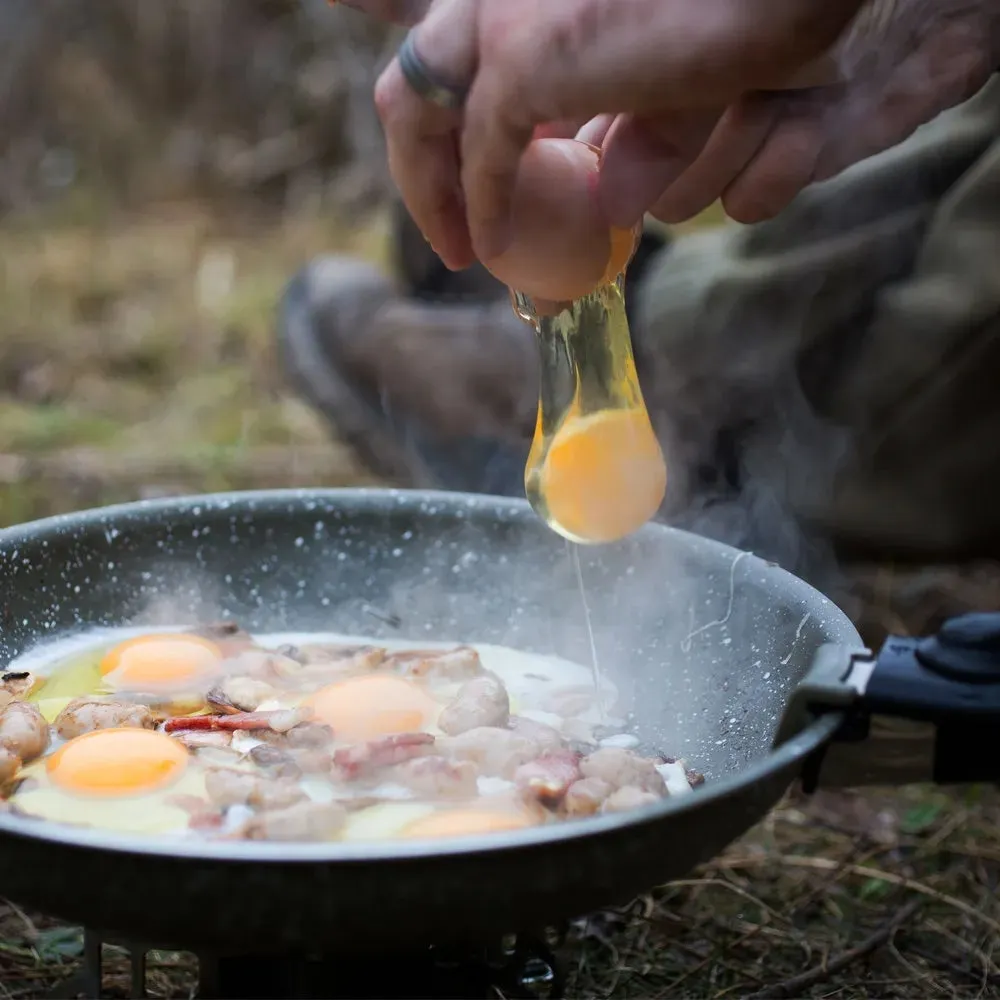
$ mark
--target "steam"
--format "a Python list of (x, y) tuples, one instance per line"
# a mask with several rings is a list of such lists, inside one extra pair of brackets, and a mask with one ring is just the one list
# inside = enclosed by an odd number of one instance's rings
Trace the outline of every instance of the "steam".
[(229, 618), (222, 582), (207, 570), (168, 564), (154, 565), (148, 571), (151, 578), (162, 582), (143, 593), (141, 609), (129, 620), (132, 626), (150, 628), (169, 628), (186, 625), (206, 625)]

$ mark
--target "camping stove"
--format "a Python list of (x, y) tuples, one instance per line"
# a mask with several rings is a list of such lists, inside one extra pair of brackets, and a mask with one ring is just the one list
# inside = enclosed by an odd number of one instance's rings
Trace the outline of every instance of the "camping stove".
[[(417, 954), (392, 955), (389, 944), (385, 953), (373, 958), (294, 959), (251, 956), (223, 956), (199, 954), (199, 987), (197, 996), (202, 1000), (303, 1000), (340, 998), (398, 1000), (467, 1000), (501, 997), (529, 1000), (556, 1000), (563, 997), (564, 982), (554, 945), (530, 935), (512, 935), (493, 945), (452, 951), (433, 949)], [(84, 932), (84, 962), (78, 974), (49, 994), (55, 1000), (102, 997), (102, 945), (111, 943), (129, 954), (132, 969), (130, 997), (146, 998), (146, 955), (153, 947), (103, 938), (93, 931)]]

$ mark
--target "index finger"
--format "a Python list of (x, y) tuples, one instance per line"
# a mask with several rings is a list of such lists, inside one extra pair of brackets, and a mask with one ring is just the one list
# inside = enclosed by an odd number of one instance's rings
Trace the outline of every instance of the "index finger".
[(518, 102), (507, 97), (509, 82), (490, 70), (481, 69), (469, 94), (461, 137), (462, 184), (466, 205), (466, 216), (473, 248), (481, 261), (487, 262), (501, 255), (511, 243), (510, 216), (513, 191), (522, 154), (532, 139), (535, 127), (543, 123), (533, 119)]
[(384, 129), (390, 173), (412, 218), (437, 254), (450, 269), (457, 270), (469, 266), (474, 260), (462, 202), (456, 142), (456, 130), (460, 117), (459, 113), (436, 107), (414, 95), (395, 59), (381, 76), (376, 86), (376, 104)]
[[(395, 58), (376, 84), (376, 106), (385, 131), (390, 171), (412, 216), (441, 259), (453, 270), (470, 266), (474, 258), (466, 224), (458, 162), (457, 133), (463, 117), (460, 111), (440, 107), (419, 95), (408, 82)], [(470, 78), (474, 69), (475, 0), (435, 0), (426, 18), (413, 31), (413, 44), (430, 71), (441, 80), (458, 81)]]

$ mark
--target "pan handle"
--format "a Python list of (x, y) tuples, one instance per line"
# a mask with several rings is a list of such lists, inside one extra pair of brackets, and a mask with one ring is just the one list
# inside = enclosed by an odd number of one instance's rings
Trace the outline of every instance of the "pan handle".
[(975, 613), (950, 619), (933, 635), (921, 638), (888, 637), (877, 655), (866, 649), (827, 645), (819, 649), (811, 667), (791, 696), (774, 744), (781, 745), (816, 718), (834, 713), (841, 717), (832, 742), (810, 758), (802, 776), (806, 791), (814, 790), (822, 777), (823, 785), (902, 784), (920, 781), (953, 784), (1000, 782), (1000, 756), (997, 752), (997, 737), (1000, 732), (1000, 613)]

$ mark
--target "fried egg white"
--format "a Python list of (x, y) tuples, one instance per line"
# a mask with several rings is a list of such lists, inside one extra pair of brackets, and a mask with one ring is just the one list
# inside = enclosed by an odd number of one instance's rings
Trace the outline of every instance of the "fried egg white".
[(190, 813), (176, 802), (179, 796), (206, 799), (203, 771), (181, 744), (165, 734), (139, 729), (105, 729), (85, 734), (62, 744), (52, 753), (21, 771), (26, 783), (11, 796), (11, 805), (17, 811), (50, 821), (134, 833), (183, 833), (189, 825)]

